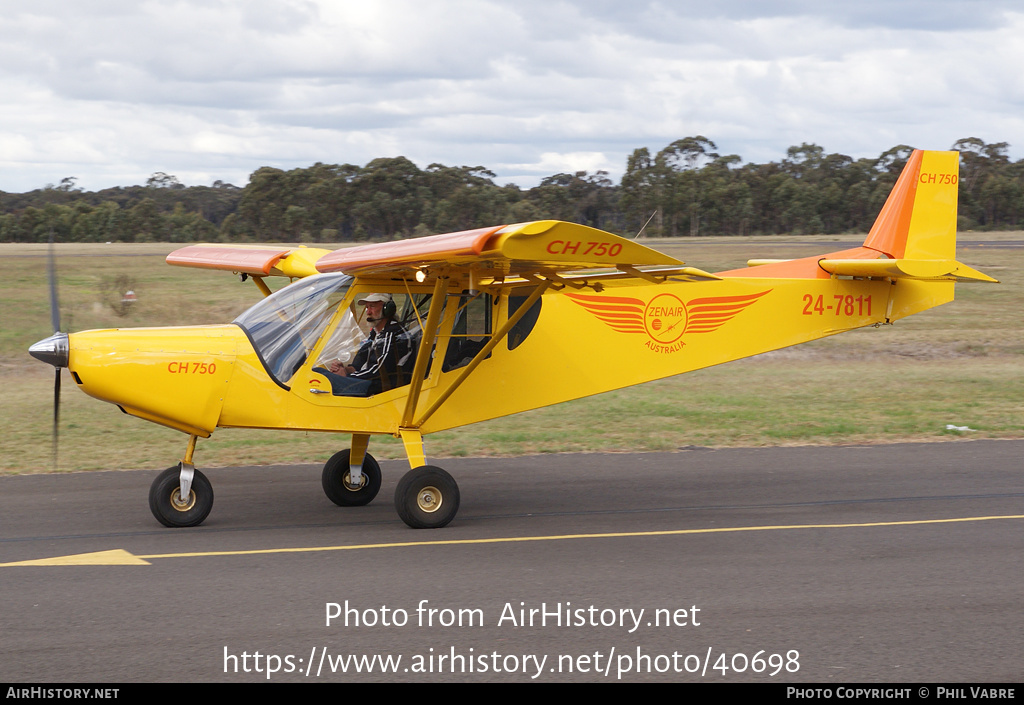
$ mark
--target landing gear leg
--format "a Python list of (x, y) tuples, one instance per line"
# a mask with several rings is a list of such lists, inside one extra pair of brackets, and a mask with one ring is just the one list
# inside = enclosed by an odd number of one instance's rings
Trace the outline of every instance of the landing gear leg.
[(214, 496), (211, 484), (204, 474), (193, 467), (192, 460), (197, 437), (192, 435), (184, 458), (179, 464), (164, 471), (155, 479), (150, 488), (149, 499), (150, 508), (155, 518), (162, 524), (169, 527), (187, 527), (199, 525), (206, 519), (212, 508)]

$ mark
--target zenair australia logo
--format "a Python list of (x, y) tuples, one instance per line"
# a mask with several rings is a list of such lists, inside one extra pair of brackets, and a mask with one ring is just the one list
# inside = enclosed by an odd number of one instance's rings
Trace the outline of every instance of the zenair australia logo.
[(641, 334), (646, 336), (645, 346), (655, 352), (670, 353), (681, 350), (685, 344), (683, 335), (714, 332), (772, 290), (766, 290), (755, 294), (698, 298), (685, 302), (672, 293), (659, 293), (648, 301), (630, 297), (601, 296), (570, 293), (566, 295), (611, 328), (622, 333)]

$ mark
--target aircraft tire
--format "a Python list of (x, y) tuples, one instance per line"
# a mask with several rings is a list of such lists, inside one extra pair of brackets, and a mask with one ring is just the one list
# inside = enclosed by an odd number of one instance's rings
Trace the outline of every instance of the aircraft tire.
[(322, 486), (327, 497), (337, 505), (345, 507), (366, 505), (376, 497), (381, 486), (382, 474), (378, 462), (368, 453), (364, 454), (363, 469), (364, 480), (360, 488), (352, 488), (346, 480), (349, 476), (349, 467), (350, 449), (346, 449), (333, 455), (325, 465), (322, 474)]
[(444, 527), (454, 518), (459, 508), (460, 496), (458, 485), (452, 476), (441, 468), (429, 465), (412, 469), (401, 478), (395, 490), (395, 507), (400, 518), (411, 528), (419, 529)]
[(192, 482), (189, 501), (183, 504), (178, 501), (180, 494), (180, 467), (174, 466), (160, 473), (151, 485), (149, 496), (150, 509), (157, 520), (165, 526), (175, 528), (197, 526), (207, 518), (213, 506), (214, 495), (211, 483), (202, 472), (195, 469)]

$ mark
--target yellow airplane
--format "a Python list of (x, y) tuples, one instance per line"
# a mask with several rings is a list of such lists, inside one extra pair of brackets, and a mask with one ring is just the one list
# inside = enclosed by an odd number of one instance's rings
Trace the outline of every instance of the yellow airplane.
[[(168, 527), (199, 525), (214, 503), (211, 482), (192, 465), (196, 441), (224, 427), (351, 433), (351, 445), (328, 460), (321, 475), (325, 494), (340, 507), (368, 504), (381, 486), (381, 468), (367, 450), (372, 434), (401, 437), (411, 468), (396, 486), (395, 505), (399, 516), (413, 528), (442, 528), (455, 517), (460, 499), (457, 482), (443, 469), (426, 463), (423, 435), (658, 379), (867, 326), (891, 322), (953, 300), (955, 281), (997, 281), (956, 261), (958, 153), (914, 151), (862, 247), (786, 261), (751, 261), (747, 269), (708, 273), (631, 240), (581, 225), (555, 221), (528, 222), (338, 250), (260, 246), (192, 245), (173, 252), (166, 260), (174, 265), (225, 270), (253, 278), (266, 297), (228, 325), (58, 333), (32, 346), (30, 354), (59, 368), (67, 368), (79, 388), (131, 415), (182, 431), (189, 437), (182, 461), (156, 477), (148, 497), (155, 518)], [(272, 294), (263, 278), (274, 275), (299, 279)]]

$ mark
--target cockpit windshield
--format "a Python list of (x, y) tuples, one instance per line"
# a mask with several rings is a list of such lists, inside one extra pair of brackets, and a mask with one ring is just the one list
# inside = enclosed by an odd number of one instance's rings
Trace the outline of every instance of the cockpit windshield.
[(352, 282), (352, 277), (342, 274), (323, 274), (302, 279), (272, 294), (235, 319), (235, 323), (245, 331), (266, 369), (278, 383), (284, 386), (303, 363), (328, 324)]

